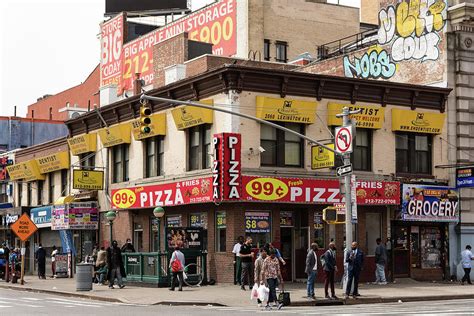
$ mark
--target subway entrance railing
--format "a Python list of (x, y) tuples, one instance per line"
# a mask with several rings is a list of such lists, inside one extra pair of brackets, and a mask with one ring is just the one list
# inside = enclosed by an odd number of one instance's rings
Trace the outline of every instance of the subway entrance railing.
[[(172, 274), (169, 268), (170, 259), (172, 252), (152, 252), (148, 253), (140, 252), (135, 253), (122, 253), (126, 275), (127, 273), (126, 281), (134, 283), (143, 283), (149, 285), (154, 285), (158, 287), (165, 287), (170, 285)], [(203, 285), (207, 284), (207, 251), (183, 250), (185, 257), (185, 268), (188, 278), (188, 283), (193, 284), (199, 283)], [(202, 282), (197, 282), (202, 280)]]

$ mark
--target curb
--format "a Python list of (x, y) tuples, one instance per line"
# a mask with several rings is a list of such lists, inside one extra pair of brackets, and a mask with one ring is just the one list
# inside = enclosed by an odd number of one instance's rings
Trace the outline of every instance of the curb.
[(152, 305), (162, 305), (181, 306), (207, 306), (211, 305), (214, 307), (228, 307), (227, 305), (219, 303), (211, 302), (205, 302), (199, 301), (195, 302), (187, 301), (161, 301), (163, 302), (159, 302), (151, 304)]
[(92, 300), (109, 302), (118, 303), (131, 303), (129, 302), (123, 301), (119, 299), (113, 298), (103, 297), (85, 294), (65, 292), (54, 290), (38, 289), (26, 287), (13, 286), (5, 285), (0, 285), (0, 288), (8, 289), (12, 290), (29, 292), (38, 293), (52, 294), (61, 296), (70, 297), (75, 297), (88, 299)]

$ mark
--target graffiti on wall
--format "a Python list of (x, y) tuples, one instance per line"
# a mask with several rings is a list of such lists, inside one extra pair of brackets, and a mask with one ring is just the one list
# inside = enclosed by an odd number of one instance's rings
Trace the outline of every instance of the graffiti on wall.
[[(411, 77), (409, 73), (400, 74), (396, 81), (415, 83), (412, 80), (423, 82), (422, 75), (435, 72), (439, 75), (443, 73), (442, 67), (446, 62), (444, 52), (446, 46), (444, 33), (447, 16), (447, 7), (446, 0), (422, 0), (394, 1), (388, 0), (379, 12), (379, 28), (376, 37), (377, 44), (365, 51), (348, 54), (343, 57), (343, 70), (344, 76), (349, 77), (368, 79), (391, 79), (399, 72), (415, 72)], [(413, 80), (407, 79), (413, 77)]]

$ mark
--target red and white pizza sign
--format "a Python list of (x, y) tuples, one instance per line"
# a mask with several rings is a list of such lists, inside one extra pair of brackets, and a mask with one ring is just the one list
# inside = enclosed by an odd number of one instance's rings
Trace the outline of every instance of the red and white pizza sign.
[(340, 153), (351, 153), (352, 151), (353, 146), (352, 137), (352, 127), (350, 126), (346, 126), (344, 127), (340, 127), (336, 128), (335, 132), (335, 150)]

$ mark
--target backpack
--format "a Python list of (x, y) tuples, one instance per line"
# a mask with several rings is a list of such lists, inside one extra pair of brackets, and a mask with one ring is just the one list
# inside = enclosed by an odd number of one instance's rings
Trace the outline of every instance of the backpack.
[(171, 262), (171, 268), (172, 272), (179, 272), (183, 270), (183, 268), (181, 262), (181, 261), (176, 258)]

